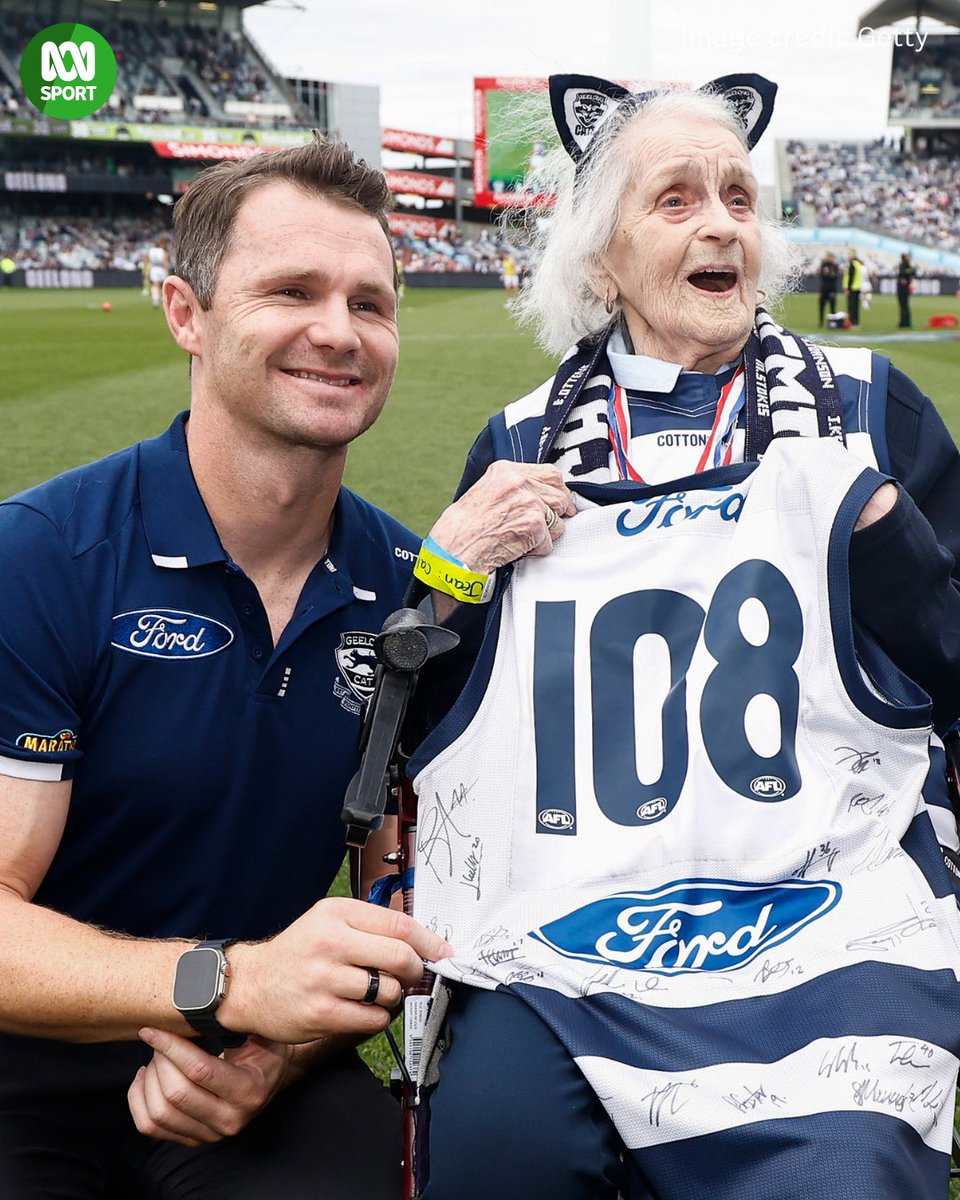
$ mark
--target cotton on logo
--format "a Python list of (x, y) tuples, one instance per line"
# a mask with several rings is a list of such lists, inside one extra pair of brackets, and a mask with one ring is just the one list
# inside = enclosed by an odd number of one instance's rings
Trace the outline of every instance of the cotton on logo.
[[(41, 74), (44, 81), (49, 82), (56, 80), (69, 83), (78, 77), (87, 84), (94, 79), (96, 58), (94, 44), (90, 41), (83, 41), (79, 47), (72, 40), (58, 44), (52, 41), (45, 41), (41, 48)], [(73, 65), (68, 68), (65, 59), (69, 58)]]

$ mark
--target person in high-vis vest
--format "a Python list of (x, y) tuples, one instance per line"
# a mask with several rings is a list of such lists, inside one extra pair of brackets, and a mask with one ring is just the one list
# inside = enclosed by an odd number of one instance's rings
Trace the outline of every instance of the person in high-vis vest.
[(846, 276), (846, 284), (848, 308), (848, 313), (852, 327), (857, 328), (860, 323), (860, 303), (864, 277), (864, 266), (856, 250), (852, 250)]

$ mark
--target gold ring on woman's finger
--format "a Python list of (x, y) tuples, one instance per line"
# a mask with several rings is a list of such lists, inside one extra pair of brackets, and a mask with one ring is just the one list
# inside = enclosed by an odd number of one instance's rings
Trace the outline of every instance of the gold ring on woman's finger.
[(545, 514), (546, 527), (549, 532), (554, 527), (559, 519), (556, 512), (552, 507), (547, 507)]

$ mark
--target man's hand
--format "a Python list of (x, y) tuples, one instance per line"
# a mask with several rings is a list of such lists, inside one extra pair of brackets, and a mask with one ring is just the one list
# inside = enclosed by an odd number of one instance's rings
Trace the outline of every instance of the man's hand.
[[(292, 925), (268, 941), (254, 944), (238, 943), (229, 948), (230, 983), (216, 1016), (225, 1028), (239, 1032), (256, 1031), (260, 1036), (291, 1045), (315, 1041), (335, 1032), (370, 1036), (389, 1025), (392, 1010), (399, 1004), (403, 987), (420, 981), (426, 960), (434, 961), (452, 954), (449, 944), (402, 912), (346, 898), (328, 898), (317, 903)], [(375, 1003), (367, 1005), (360, 1003), (369, 986), (371, 969), (380, 971), (379, 991)]]
[(189, 1040), (164, 1030), (142, 1029), (139, 1036), (155, 1051), (150, 1063), (139, 1070), (128, 1092), (128, 1103), (136, 1128), (147, 1136), (192, 1147), (216, 1142), (239, 1133), (271, 1100), (283, 1082), (292, 1048), (253, 1036), (238, 1048), (226, 1050), (221, 1058), (214, 1057)]
[(896, 505), (898, 497), (898, 492), (896, 487), (893, 483), (885, 482), (873, 494), (863, 508), (855, 524), (855, 532), (871, 525), (884, 516)]
[(489, 573), (528, 554), (546, 555), (563, 531), (563, 521), (553, 519), (575, 515), (576, 510), (572, 495), (564, 484), (559, 470), (553, 465), (536, 465), (497, 461), (492, 464), (478, 482), (443, 512), (430, 534), (442, 548), (462, 561), (473, 571)]

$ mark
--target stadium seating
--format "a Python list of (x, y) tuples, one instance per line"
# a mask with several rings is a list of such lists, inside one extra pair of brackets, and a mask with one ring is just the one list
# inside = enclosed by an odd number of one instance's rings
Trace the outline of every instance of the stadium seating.
[(850, 144), (835, 143), (811, 145), (794, 140), (787, 145), (795, 197), (801, 201), (801, 215), (814, 218), (812, 222), (822, 226), (858, 227), (945, 251), (960, 249), (960, 214), (953, 201), (960, 161), (957, 157), (908, 155), (899, 145), (891, 147), (882, 142)]
[[(139, 269), (145, 246), (169, 237), (169, 226), (160, 219), (119, 217), (108, 226), (98, 218), (73, 216), (54, 218), (48, 216), (22, 217), (15, 222), (0, 215), (0, 243), (8, 247), (21, 268)], [(509, 252), (521, 270), (529, 265), (523, 252), (491, 234), (475, 239), (456, 235), (448, 239), (434, 238), (427, 240), (404, 236), (393, 239), (405, 272), (465, 272), (499, 275), (503, 256)]]
[(119, 216), (109, 227), (97, 218), (72, 216), (64, 219), (39, 218), (19, 220), (16, 224), (0, 219), (0, 244), (6, 246), (20, 269), (57, 268), (104, 270), (140, 270), (146, 247), (168, 237), (170, 232), (160, 221)]
[[(101, 118), (149, 123), (203, 119), (221, 125), (253, 125), (266, 128), (309, 127), (312, 119), (288, 96), (244, 35), (191, 24), (174, 28), (165, 18), (155, 23), (117, 18), (97, 21), (98, 29), (115, 50), (118, 68), (117, 85), (111, 102), (100, 114)], [(0, 56), (0, 113), (14, 114), (25, 111), (26, 101), (16, 74), (23, 49), (38, 29), (35, 15), (2, 9), (0, 13), (0, 45), (7, 53)]]
[(931, 120), (960, 118), (960, 59), (956, 56), (956, 38), (929, 36), (922, 51), (916, 53), (912, 47), (898, 47), (895, 51), (891, 75), (890, 114), (891, 122), (927, 122)]
[(456, 234), (448, 238), (417, 238), (407, 235), (394, 238), (396, 252), (407, 272), (500, 274), (502, 257), (508, 253), (513, 257), (521, 271), (530, 265), (528, 253), (512, 245), (492, 231), (485, 231), (475, 239)]

